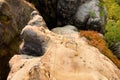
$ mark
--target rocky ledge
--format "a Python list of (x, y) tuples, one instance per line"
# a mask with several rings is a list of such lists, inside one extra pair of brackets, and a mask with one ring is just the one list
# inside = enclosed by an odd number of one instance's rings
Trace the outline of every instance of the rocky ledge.
[[(7, 79), (8, 80), (120, 80), (120, 71), (114, 64), (114, 63), (105, 56), (96, 48), (88, 44), (86, 38), (82, 37), (79, 36), (77, 32), (70, 34), (68, 33), (64, 35), (65, 34), (57, 34), (53, 32), (52, 32), (47, 28), (43, 19), (39, 14), (35, 12), (36, 13), (32, 13), (32, 20), (30, 20), (26, 26), (23, 29), (21, 33), (21, 36), (23, 40), (22, 44), (20, 46), (20, 52), (23, 54), (19, 55), (15, 55), (9, 62), (11, 69), (11, 70)], [(70, 31), (72, 30), (67, 30)]]

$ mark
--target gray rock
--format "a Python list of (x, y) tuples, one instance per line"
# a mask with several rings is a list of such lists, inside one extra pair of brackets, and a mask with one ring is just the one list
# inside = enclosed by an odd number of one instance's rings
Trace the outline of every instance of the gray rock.
[(33, 56), (41, 56), (45, 53), (46, 47), (47, 42), (44, 36), (43, 35), (39, 35), (38, 36), (37, 31), (39, 31), (39, 29), (43, 29), (41, 28), (46, 26), (46, 25), (42, 17), (35, 11), (34, 10), (31, 14), (31, 18), (32, 17), (30, 21), (28, 23), (28, 25), (27, 25), (23, 28), (21, 33), (21, 37), (23, 40), (23, 41), (20, 46), (19, 52), (22, 54)]
[(51, 1), (47, 0), (35, 0), (37, 1), (31, 0), (26, 0), (33, 3), (37, 8), (40, 12), (44, 19), (49, 29), (52, 29), (57, 26), (73, 25), (75, 26), (80, 30), (94, 30), (99, 32), (103, 34), (104, 32), (104, 26), (106, 23), (106, 14), (107, 16), (106, 10), (102, 3), (101, 4), (100, 0), (49, 0)]
[(110, 47), (110, 48), (116, 56), (120, 59), (120, 42), (115, 43), (113, 46)]
[(79, 29), (86, 30), (93, 30), (97, 31), (101, 33), (104, 33), (104, 26), (106, 22), (106, 11), (102, 3), (98, 0), (83, 0), (85, 1), (79, 0), (59, 0), (58, 3), (57, 11), (58, 15), (57, 18), (58, 16), (58, 25), (62, 25), (71, 24), (75, 26)]
[(51, 31), (53, 31), (55, 33), (63, 35), (68, 34), (77, 34), (78, 33), (78, 29), (74, 26), (70, 25), (65, 25), (67, 26), (53, 28)]
[(38, 40), (33, 40), (35, 41), (28, 40), (30, 41), (25, 41), (23, 47), (22, 45), (22, 49), (21, 47), (19, 51), (21, 51), (19, 52), (26, 55), (35, 56), (42, 56), (45, 52), (45, 48), (43, 47), (43, 43), (42, 42)]

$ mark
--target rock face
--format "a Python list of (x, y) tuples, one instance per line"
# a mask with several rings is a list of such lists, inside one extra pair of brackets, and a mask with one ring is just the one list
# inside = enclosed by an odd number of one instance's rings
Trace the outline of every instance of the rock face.
[(10, 8), (7, 2), (3, 0), (0, 0), (0, 35), (1, 39), (0, 37), (1, 43), (0, 41), (0, 46), (4, 44), (10, 44), (8, 43), (12, 40), (10, 39), (13, 39), (16, 34), (18, 29), (17, 28), (16, 22), (14, 18), (13, 13)]
[(59, 18), (58, 19), (59, 24), (70, 24), (75, 25), (78, 29), (87, 30), (93, 30), (97, 31), (101, 33), (104, 33), (104, 26), (106, 22), (106, 11), (102, 3), (98, 0), (69, 0), (71, 1), (65, 0), (59, 0), (58, 2), (57, 13)]
[(111, 49), (116, 56), (120, 59), (120, 42), (115, 43), (113, 46), (111, 46), (110, 50)]
[(58, 1), (54, 0), (50, 0), (52, 1), (46, 0), (35, 0), (37, 1), (31, 0), (26, 0), (35, 4), (37, 8), (38, 9), (45, 20), (47, 24), (49, 29), (51, 29), (57, 26), (73, 25), (77, 27), (80, 30), (94, 30), (99, 32), (103, 34), (104, 32), (104, 26), (106, 23), (106, 15), (107, 15), (105, 7), (104, 7), (102, 2), (99, 1), (101, 0), (56, 0)]
[(16, 36), (16, 34), (20, 33), (19, 32), (18, 30), (21, 30), (27, 23), (30, 19), (30, 13), (34, 10), (36, 9), (31, 5), (23, 0), (22, 1), (20, 0), (10, 1), (12, 0), (0, 0), (0, 27), (1, 25), (0, 30), (0, 35), (1, 39), (0, 40), (1, 40), (0, 45), (5, 44), (9, 44), (12, 39)]
[(19, 31), (20, 30), (25, 26), (30, 19), (30, 13), (35, 10), (36, 10), (36, 8), (25, 0), (16, 0), (12, 1), (10, 0), (6, 0), (9, 4), (12, 12), (16, 21)]
[[(29, 44), (29, 46), (31, 45), (31, 50), (32, 48), (32, 43), (33, 45), (35, 41), (40, 43), (38, 45), (34, 45), (34, 47), (40, 45), (42, 45), (38, 48), (45, 51), (44, 52), (42, 56), (38, 56), (36, 57), (32, 54), (37, 54), (35, 53), (24, 55), (16, 55), (9, 61), (11, 69), (11, 70), (7, 79), (8, 80), (120, 80), (120, 70), (113, 64), (114, 63), (102, 54), (100, 52), (98, 49), (92, 46), (87, 43), (85, 38), (83, 37), (79, 37), (79, 35), (75, 33), (76, 34), (72, 35), (68, 34), (68, 36), (60, 35), (61, 34), (56, 34), (48, 30), (48, 29), (41, 25), (40, 27), (37, 25), (36, 24), (31, 26), (31, 25), (28, 24), (22, 31), (23, 42), (22, 43), (20, 47), (21, 50), (23, 50), (25, 45)], [(31, 53), (31, 51), (29, 52), (29, 48), (28, 46), (28, 51), (26, 52)], [(33, 17), (41, 17), (37, 15)], [(27, 43), (27, 40), (31, 41), (29, 42), (31, 43)], [(33, 21), (34, 22), (33, 18), (31, 21)], [(36, 51), (40, 51), (38, 50), (36, 49)], [(44, 23), (43, 19), (42, 22)], [(44, 50), (43, 48), (44, 46)]]
[(0, 80), (6, 80), (6, 77), (9, 69), (8, 66), (8, 62), (11, 57), (12, 56), (17, 53), (18, 53), (18, 49), (19, 43), (18, 37), (21, 30), (27, 23), (30, 19), (30, 14), (34, 9), (35, 11), (35, 7), (30, 4), (24, 0), (0, 0)]
[[(45, 29), (46, 25), (46, 24), (43, 19), (39, 14), (37, 11), (33, 11), (31, 14), (31, 16), (32, 20), (29, 21), (27, 26), (25, 26), (25, 29), (24, 27), (21, 33), (21, 38), (23, 38), (23, 41), (20, 47), (20, 53), (34, 56), (38, 56), (43, 55), (44, 52), (45, 54), (45, 49), (46, 45), (44, 44), (47, 44), (47, 41), (44, 40), (48, 38), (46, 37), (45, 39), (43, 35), (41, 35), (38, 37), (36, 33), (37, 30), (42, 29), (38, 27), (44, 27)], [(35, 28), (36, 31), (33, 31), (32, 28)]]

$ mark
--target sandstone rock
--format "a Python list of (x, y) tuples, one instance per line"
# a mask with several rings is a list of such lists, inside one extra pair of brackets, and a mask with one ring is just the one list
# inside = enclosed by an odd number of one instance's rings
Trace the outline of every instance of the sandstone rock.
[[(42, 47), (46, 48), (45, 49), (44, 52), (42, 56), (36, 56), (38, 57), (33, 56), (37, 53), (32, 53), (28, 50), (27, 52), (32, 54), (20, 55), (16, 55), (9, 61), (11, 70), (7, 79), (8, 80), (120, 80), (120, 70), (115, 66), (111, 60), (110, 60), (105, 56), (96, 48), (88, 44), (86, 40), (82, 37), (79, 37), (79, 35), (73, 36), (70, 38), (63, 36), (65, 35), (56, 34), (50, 31), (46, 28), (42, 26), (41, 27), (35, 26), (37, 25), (31, 26), (32, 25), (27, 25), (22, 31), (23, 41), (22, 44), (23, 45), (25, 46), (27, 44), (31, 45), (32, 42), (33, 45), (35, 41), (38, 42), (38, 45), (31, 46), (31, 49), (36, 46), (40, 45), (42, 45), (38, 48), (42, 50), (43, 49)], [(19, 48), (22, 50), (25, 48), (22, 46)], [(28, 41), (29, 39), (30, 43), (23, 43), (24, 42)], [(38, 51), (37, 48), (36, 51)]]
[[(38, 36), (43, 35), (48, 37), (49, 35), (50, 39), (50, 40), (47, 45), (48, 45), (44, 55), (40, 57), (35, 57), (28, 59), (25, 58), (21, 55), (17, 55), (13, 57), (10, 61), (11, 69), (11, 71), (8, 77), (8, 80), (47, 80), (51, 79), (52, 80), (74, 80), (100, 80), (98, 79), (105, 80), (112, 80), (116, 79), (119, 80), (120, 78), (120, 70), (106, 57), (100, 53), (98, 49), (89, 45), (81, 38), (77, 38), (74, 43), (78, 44), (77, 47), (74, 47), (75, 45), (69, 41), (72, 41), (64, 37), (64, 40), (60, 38), (56, 35), (52, 33), (52, 34), (48, 33), (42, 34), (44, 33), (38, 30)], [(48, 32), (47, 30), (46, 32)], [(33, 54), (35, 54), (34, 52)]]

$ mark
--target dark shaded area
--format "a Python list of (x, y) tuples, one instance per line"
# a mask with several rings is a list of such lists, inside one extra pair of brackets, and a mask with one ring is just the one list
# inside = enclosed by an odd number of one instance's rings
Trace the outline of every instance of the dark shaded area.
[[(8, 61), (9, 63), (10, 58), (13, 56), (16, 51), (16, 50), (13, 49), (17, 49), (13, 47), (13, 45), (18, 47), (17, 42), (16, 44), (16, 40), (13, 44), (12, 42), (13, 39), (14, 41), (14, 38), (17, 34), (17, 27), (15, 22), (15, 18), (14, 20), (11, 10), (10, 12), (10, 8), (6, 2), (0, 2), (0, 80), (8, 80), (6, 79), (9, 72), (10, 71)], [(12, 43), (12, 46), (9, 45), (11, 45)]]
[(20, 53), (23, 54), (29, 55), (32, 56), (42, 56), (45, 52), (45, 48), (43, 47), (42, 42), (40, 42), (36, 40), (37, 41), (25, 41), (24, 45), (23, 46), (21, 50), (20, 48)]
[[(74, 20), (74, 16), (76, 14), (77, 11), (79, 6), (80, 6), (80, 3), (81, 1), (80, 0), (58, 0), (58, 3), (57, 3), (57, 18), (58, 18), (57, 26), (63, 26), (69, 24), (75, 25), (76, 24)], [(75, 24), (74, 23), (75, 23)]]
[[(70, 24), (75, 26), (80, 30), (93, 30), (101, 33), (104, 34), (104, 28), (106, 21), (106, 14), (104, 5), (100, 2), (89, 0), (83, 0), (85, 1), (79, 0), (58, 0), (57, 7), (57, 19), (58, 17), (57, 21), (58, 19), (57, 23), (58, 21), (57, 26), (61, 25), (59, 26), (61, 26)], [(96, 6), (97, 5), (99, 6)]]
[[(8, 63), (10, 59), (12, 56), (11, 54), (7, 54), (9, 55), (1, 56), (0, 57), (0, 80), (7, 80), (7, 77), (10, 70), (9, 65), (9, 63)], [(9, 51), (8, 50), (8, 52), (9, 52)]]
[(115, 0), (118, 4), (120, 7), (120, 0)]
[[(102, 3), (97, 3), (97, 1), (94, 1), (94, 3), (95, 4), (91, 3), (91, 0), (26, 0), (34, 4), (39, 11), (43, 17), (49, 29), (56, 28), (54, 27), (59, 27), (67, 25), (71, 25), (70, 24), (75, 26), (80, 30), (92, 30), (100, 32), (100, 33), (104, 34), (104, 26), (106, 22), (106, 16), (105, 9)], [(94, 5), (98, 5), (98, 6), (91, 7), (91, 9), (89, 9), (89, 6), (93, 4)], [(76, 12), (81, 12), (83, 11), (84, 12), (78, 15), (75, 15), (78, 13)], [(82, 8), (81, 11), (79, 10), (79, 6), (80, 8), (82, 5), (83, 6)], [(85, 6), (84, 7), (83, 5), (87, 3), (89, 5)], [(80, 19), (82, 18), (78, 16), (83, 16), (83, 19)], [(85, 16), (84, 14), (85, 11)], [(99, 7), (99, 11), (98, 9)], [(86, 9), (88, 10), (85, 10)]]
[(16, 37), (15, 35), (15, 38), (8, 44), (3, 43), (1, 47), (0, 48), (0, 80), (7, 80), (8, 73), (10, 72), (9, 63), (9, 61), (13, 55), (18, 53), (19, 41), (18, 43), (19, 39), (18, 40), (19, 36), (18, 34)]
[(19, 38), (19, 34), (21, 30), (27, 23), (30, 19), (30, 14), (34, 9), (34, 7), (33, 7), (27, 4), (30, 4), (22, 0), (3, 0), (1, 1), (0, 2), (0, 80), (8, 80), (5, 78), (7, 78), (9, 71), (9, 65), (8, 63), (10, 59), (13, 55), (18, 53), (19, 46), (19, 42), (20, 42), (18, 38)]
[(26, 0), (29, 1), (31, 3), (33, 3), (40, 13), (44, 19), (49, 29), (51, 29), (55, 27), (56, 27), (57, 23), (57, 17), (56, 19), (57, 14), (56, 16), (57, 8), (57, 1), (55, 0)]
[(116, 55), (120, 60), (120, 42), (118, 42), (116, 43), (109, 48), (112, 50), (112, 51), (114, 55)]

